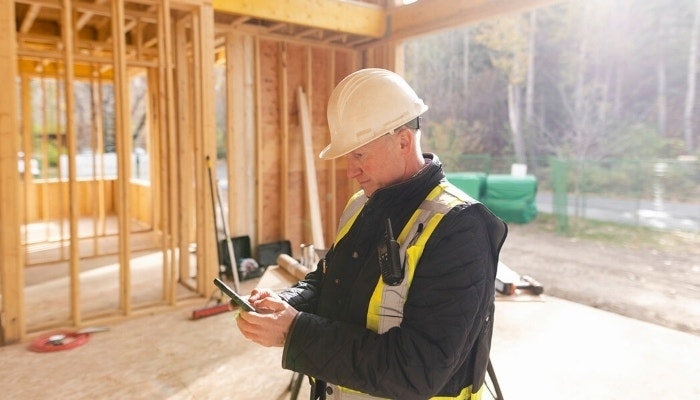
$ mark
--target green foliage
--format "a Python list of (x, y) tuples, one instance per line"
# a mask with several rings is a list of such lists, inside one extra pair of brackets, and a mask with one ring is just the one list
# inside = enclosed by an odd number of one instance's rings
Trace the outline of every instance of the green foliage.
[(54, 168), (58, 166), (60, 156), (61, 152), (58, 148), (55, 143), (51, 142), (47, 144), (45, 155), (46, 156), (49, 167)]
[(525, 79), (528, 52), (527, 43), (529, 28), (523, 15), (517, 14), (502, 17), (479, 24), (474, 35), (475, 42), (481, 44), (488, 49), (488, 55), (493, 66), (505, 73), (510, 83), (515, 84), (522, 84)]
[[(515, 149), (510, 132), (507, 93), (508, 84), (518, 84), (523, 101), (519, 115), (525, 116), (526, 59), (533, 56), (532, 120), (520, 122), (525, 136), (526, 155), (543, 160), (550, 156), (590, 160), (668, 158), (699, 152), (700, 113), (696, 112), (691, 121), (696, 149), (688, 149), (683, 138), (688, 76), (689, 47), (696, 2), (688, 0), (572, 0), (536, 10), (535, 18), (531, 18), (531, 12), (503, 17), (409, 41), (406, 46), (406, 77), (431, 107), (426, 116), (433, 124), (425, 127), (435, 130), (431, 135), (449, 135), (442, 139), (435, 138), (436, 148), (466, 152), (471, 150), (505, 155)], [(451, 136), (456, 126), (465, 131), (477, 130), (489, 133), (479, 136), (481, 148), (462, 150)], [(529, 32), (535, 32), (533, 49), (527, 41)]]
[(226, 159), (226, 135), (225, 130), (221, 127), (217, 125), (216, 130), (216, 155), (217, 159)]
[(664, 158), (673, 156), (678, 153), (679, 139), (666, 139), (659, 136), (655, 130), (643, 124), (638, 123), (629, 125), (622, 125), (617, 129), (611, 129), (610, 134), (604, 137), (601, 147), (606, 149), (607, 155), (609, 157), (629, 158), (631, 156), (641, 159), (658, 158)]

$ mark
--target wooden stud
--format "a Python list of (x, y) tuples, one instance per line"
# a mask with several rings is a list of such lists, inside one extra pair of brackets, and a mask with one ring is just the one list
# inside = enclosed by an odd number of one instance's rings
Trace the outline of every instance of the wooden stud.
[(111, 2), (112, 10), (112, 32), (114, 67), (114, 95), (116, 144), (118, 160), (117, 199), (119, 242), (119, 265), (120, 308), (123, 314), (127, 316), (131, 315), (131, 284), (130, 251), (130, 210), (129, 195), (131, 171), (131, 145), (129, 104), (128, 83), (128, 74), (126, 62), (126, 51), (124, 17), (124, 0), (115, 0)]
[[(328, 178), (327, 191), (330, 194), (328, 208), (326, 209), (328, 217), (326, 221), (326, 232), (331, 233), (335, 233), (339, 217), (337, 210), (337, 183), (336, 174), (337, 164), (335, 159), (328, 161), (327, 178)], [(336, 52), (334, 49), (331, 53), (331, 59), (329, 71), (329, 87), (328, 93), (332, 93), (332, 92), (336, 85), (335, 79), (336, 71)], [(331, 237), (330, 243), (334, 241), (335, 237)], [(330, 137), (327, 137), (327, 143), (330, 143)], [(326, 234), (326, 238), (328, 238), (328, 234)]]
[(68, 161), (68, 193), (69, 241), (70, 256), (69, 261), (70, 278), (71, 318), (74, 325), (79, 326), (82, 320), (80, 301), (80, 257), (78, 223), (78, 192), (76, 168), (77, 140), (77, 132), (75, 118), (74, 67), (73, 55), (74, 51), (73, 40), (73, 15), (70, 0), (63, 0), (62, 17), (62, 28), (64, 59), (64, 71), (63, 80), (65, 84), (64, 98), (66, 107), (65, 112), (66, 125), (65, 130)]
[(180, 227), (177, 241), (180, 255), (178, 275), (180, 283), (186, 283), (190, 273), (190, 258), (186, 256), (189, 252), (189, 247), (191, 240), (191, 206), (192, 177), (190, 152), (192, 148), (191, 139), (192, 128), (190, 118), (190, 109), (189, 104), (191, 88), (189, 88), (187, 50), (189, 46), (187, 40), (187, 30), (188, 18), (183, 18), (175, 22), (175, 71), (177, 82), (177, 145), (177, 164), (179, 187), (177, 195), (178, 203), (178, 215)]
[[(67, 257), (65, 253), (65, 242), (70, 239), (65, 231), (65, 225), (63, 221), (67, 213), (65, 209), (67, 199), (66, 186), (64, 183), (65, 177), (64, 166), (59, 157), (58, 169), (58, 177), (56, 181), (56, 195), (46, 199), (57, 199), (58, 208), (55, 214), (56, 218), (60, 221), (59, 225), (60, 255), (60, 260), (67, 260), (70, 256)], [(66, 85), (60, 62), (56, 61), (55, 76), (55, 111), (56, 119), (55, 136), (57, 151), (58, 154), (68, 153), (63, 148), (66, 144), (66, 135), (65, 126), (60, 126), (63, 101), (61, 94), (61, 82)]]
[[(206, 282), (208, 265), (206, 263), (208, 248), (208, 244), (206, 239), (205, 222), (210, 219), (211, 213), (206, 213), (210, 200), (201, 195), (207, 193), (202, 190), (203, 174), (205, 159), (203, 155), (204, 147), (204, 137), (207, 133), (203, 128), (202, 76), (205, 70), (202, 64), (202, 41), (201, 20), (202, 9), (201, 7), (190, 13), (190, 31), (192, 67), (190, 86), (191, 90), (189, 98), (191, 100), (189, 109), (192, 113), (191, 122), (193, 127), (188, 132), (193, 147), (188, 150), (192, 161), (191, 170), (193, 181), (193, 190), (194, 222), (193, 226), (195, 241), (197, 247), (196, 258), (197, 271), (196, 278), (196, 291), (201, 295), (206, 295), (209, 291), (208, 284), (212, 281)], [(207, 76), (213, 72), (207, 71)]]
[(97, 212), (98, 228), (95, 235), (100, 237), (106, 235), (106, 200), (105, 191), (106, 189), (104, 172), (104, 131), (103, 110), (102, 106), (103, 102), (103, 86), (102, 75), (96, 70), (96, 89), (93, 91), (96, 97), (94, 101), (96, 107), (93, 111), (95, 118), (96, 148), (94, 153), (101, 161), (98, 168), (95, 170), (97, 178)]
[[(26, 74), (20, 72), (21, 84), (22, 130), (24, 161), (23, 190), (20, 191), (22, 198), (19, 199), (21, 207), (22, 223), (27, 224), (30, 219), (30, 208), (33, 212), (38, 206), (36, 203), (36, 194), (34, 178), (31, 169), (31, 161), (33, 157), (32, 138), (33, 127), (31, 106), (30, 77)], [(25, 232), (23, 240), (25, 244), (29, 242), (29, 229), (25, 229)]]
[[(179, 207), (179, 182), (177, 178), (177, 133), (175, 111), (175, 86), (173, 74), (174, 64), (173, 65), (172, 21), (170, 15), (170, 0), (164, 0), (159, 10), (159, 34), (162, 39), (159, 43), (159, 68), (160, 86), (158, 96), (162, 111), (161, 124), (164, 130), (160, 133), (164, 137), (161, 155), (165, 158), (160, 186), (167, 195), (163, 197), (163, 249), (163, 279), (164, 297), (169, 304), (175, 305), (177, 301), (178, 266), (180, 265), (180, 255), (177, 245), (177, 240), (180, 236), (180, 222), (178, 217)], [(182, 257), (187, 257), (187, 253), (183, 253)]]
[(203, 231), (201, 247), (203, 251), (201, 260), (203, 264), (198, 264), (200, 273), (203, 278), (204, 288), (202, 292), (205, 295), (210, 292), (211, 284), (214, 277), (218, 276), (218, 263), (216, 259), (216, 248), (218, 244), (214, 235), (214, 222), (211, 217), (214, 211), (211, 207), (211, 201), (210, 194), (207, 190), (207, 170), (204, 162), (207, 154), (216, 160), (216, 134), (213, 69), (215, 54), (213, 43), (214, 32), (212, 23), (214, 19), (213, 8), (205, 3), (198, 11), (199, 23), (198, 35), (199, 59), (197, 63), (200, 67), (200, 73), (195, 75), (199, 78), (199, 95), (197, 96), (201, 117), (200, 125), (201, 149), (198, 153), (199, 159), (195, 169), (199, 169), (198, 200), (199, 204), (204, 207), (199, 207), (201, 221), (198, 225), (198, 230)]
[(280, 231), (285, 239), (290, 237), (289, 226), (289, 221), (291, 217), (288, 212), (289, 206), (289, 165), (290, 161), (289, 148), (289, 136), (288, 77), (287, 54), (287, 44), (283, 42), (279, 44), (279, 91), (280, 139), (280, 166), (279, 170), (280, 180), (279, 194), (280, 198)]
[(259, 240), (259, 235), (263, 230), (262, 226), (263, 220), (264, 205), (262, 199), (264, 200), (262, 178), (263, 180), (262, 161), (262, 141), (264, 133), (262, 119), (262, 91), (261, 66), (261, 50), (260, 39), (256, 37), (254, 40), (254, 65), (255, 95), (254, 101), (255, 103), (255, 130), (254, 128), (255, 139), (251, 141), (255, 144), (255, 150), (252, 154), (256, 154), (256, 169), (257, 185), (249, 187), (255, 187), (255, 214), (258, 218), (254, 219), (257, 223), (255, 229), (256, 234), (255, 237)]
[(226, 149), (227, 167), (226, 171), (229, 190), (227, 192), (227, 201), (229, 216), (234, 218), (229, 219), (232, 230), (236, 231), (236, 227), (233, 222), (237, 219), (236, 206), (240, 206), (238, 199), (240, 195), (238, 191), (232, 189), (238, 187), (240, 178), (236, 173), (239, 161), (236, 156), (238, 145), (238, 134), (243, 131), (242, 127), (244, 119), (242, 93), (244, 89), (242, 60), (245, 59), (241, 36), (231, 31), (226, 33), (225, 47), (226, 61), (226, 113), (227, 117), (226, 124)]
[[(0, 344), (18, 343), (25, 335), (23, 258), (21, 250), (20, 219), (18, 200), (16, 193), (19, 186), (19, 177), (17, 171), (18, 130), (16, 85), (13, 78), (5, 94), (0, 97), (0, 156), (0, 286), (2, 294), (2, 313), (0, 322)], [(5, 78), (17, 76), (17, 57), (14, 4), (10, 1), (0, 4), (0, 76)], [(25, 167), (30, 166), (26, 162)]]
[(41, 197), (42, 219), (44, 223), (45, 231), (45, 236), (49, 238), (49, 229), (50, 211), (48, 198), (49, 184), (47, 173), (49, 168), (48, 153), (48, 105), (46, 100), (47, 94), (47, 79), (42, 67), (41, 74), (41, 84), (42, 102), (41, 106), (42, 112), (42, 134), (41, 141), (42, 169), (43, 177), (40, 189)]

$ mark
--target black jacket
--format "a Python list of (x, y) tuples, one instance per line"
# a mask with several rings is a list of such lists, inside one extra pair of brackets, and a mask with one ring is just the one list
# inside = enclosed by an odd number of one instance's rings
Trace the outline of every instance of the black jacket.
[(407, 181), (375, 191), (348, 233), (331, 248), (316, 270), (292, 288), (282, 293), (282, 297), (291, 305), (301, 312), (294, 321), (286, 341), (282, 363), (283, 367), (326, 381), (376, 396), (395, 399), (426, 399), (438, 395), (453, 396), (472, 383), (477, 391), (483, 381), (491, 340), (495, 277), (499, 253), (507, 232), (507, 226), (479, 202), (461, 204), (453, 208), (442, 220), (428, 240), (408, 293), (401, 325), (381, 335), (366, 329), (367, 305), (380, 276), (376, 249), (384, 233), (384, 222), (389, 216), (394, 232), (400, 232), (412, 214), (430, 192), (445, 176), (437, 156), (426, 153), (427, 166), (419, 174)]

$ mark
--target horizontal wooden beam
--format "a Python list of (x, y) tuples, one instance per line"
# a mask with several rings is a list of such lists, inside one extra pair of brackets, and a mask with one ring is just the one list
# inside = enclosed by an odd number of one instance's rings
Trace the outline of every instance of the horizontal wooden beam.
[(393, 8), (388, 11), (389, 19), (389, 26), (388, 39), (392, 41), (399, 40), (469, 24), (508, 14), (519, 13), (527, 10), (560, 2), (562, 0), (421, 0), (414, 3)]
[[(23, 75), (55, 77), (60, 72), (57, 71), (55, 62), (44, 63), (44, 62), (25, 58), (18, 61), (18, 72)], [(89, 64), (77, 64), (76, 62), (74, 69), (74, 76), (78, 79), (88, 79), (93, 75), (98, 74), (103, 79), (111, 81), (113, 78), (113, 70), (110, 65), (97, 70), (93, 69)], [(58, 52), (55, 56), (61, 55)]]
[(324, 1), (312, 0), (288, 0), (284, 1), (274, 0), (241, 0), (237, 1), (223, 0), (213, 0), (213, 7), (216, 12), (239, 15), (306, 26), (310, 27), (378, 38), (384, 37), (386, 30), (386, 13), (383, 8), (372, 4), (349, 1), (329, 0)]

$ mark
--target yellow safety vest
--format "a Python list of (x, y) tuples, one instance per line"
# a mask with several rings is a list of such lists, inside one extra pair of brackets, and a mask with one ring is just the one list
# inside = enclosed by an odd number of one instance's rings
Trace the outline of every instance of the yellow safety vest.
[[(367, 314), (367, 328), (381, 334), (401, 324), (403, 316), (403, 309), (409, 288), (412, 282), (416, 267), (422, 255), (426, 243), (441, 220), (454, 206), (467, 202), (475, 202), (469, 196), (448, 182), (440, 182), (428, 195), (411, 217), (398, 236), (397, 241), (400, 245), (401, 264), (405, 266), (404, 279), (396, 286), (386, 285), (383, 280), (379, 279), (369, 303)], [(349, 201), (341, 217), (335, 243), (339, 242), (348, 232), (367, 201), (363, 191), (358, 191)], [(331, 390), (328, 399), (359, 400), (380, 399), (351, 389), (336, 385), (328, 384)], [(471, 385), (462, 390), (459, 395), (452, 397), (438, 396), (430, 400), (480, 400), (483, 392), (483, 386), (473, 393)]]

